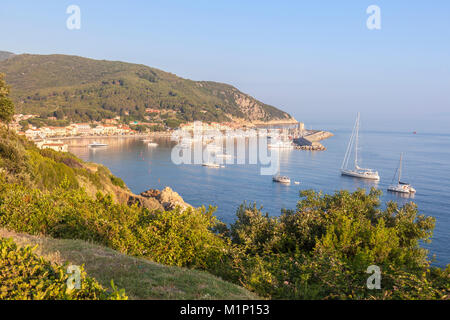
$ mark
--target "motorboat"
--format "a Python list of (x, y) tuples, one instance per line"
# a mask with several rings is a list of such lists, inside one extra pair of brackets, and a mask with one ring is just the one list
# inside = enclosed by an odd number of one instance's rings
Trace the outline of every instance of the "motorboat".
[(104, 147), (108, 146), (108, 144), (100, 143), (95, 141), (87, 146), (92, 147)]
[(285, 176), (281, 176), (277, 175), (279, 176), (274, 176), (273, 178), (273, 182), (281, 183), (284, 184), (290, 184), (291, 181), (289, 177)]
[(286, 149), (293, 149), (294, 147), (294, 145), (289, 141), (285, 141), (277, 140), (279, 141), (275, 141), (268, 144), (268, 148)]
[(201, 165), (207, 167), (212, 168), (219, 168), (221, 167), (220, 164), (208, 162), (206, 163), (204, 163)]

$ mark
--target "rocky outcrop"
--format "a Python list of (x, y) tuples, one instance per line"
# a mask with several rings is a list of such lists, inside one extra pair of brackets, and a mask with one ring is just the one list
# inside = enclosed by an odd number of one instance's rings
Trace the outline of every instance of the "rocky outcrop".
[(158, 198), (160, 195), (161, 193), (162, 192), (156, 189), (150, 189), (141, 193), (141, 196), (148, 198)]
[(132, 195), (129, 196), (127, 203), (127, 205), (132, 206), (130, 205), (138, 204), (139, 207), (143, 207), (148, 209), (151, 210), (164, 210), (163, 206), (159, 201), (154, 198), (147, 198), (145, 197), (132, 194)]
[(155, 189), (151, 189), (144, 192), (139, 196), (152, 201), (156, 201), (166, 210), (173, 210), (178, 206), (182, 208), (183, 210), (191, 206), (185, 202), (181, 196), (177, 192), (173, 191), (170, 187), (166, 187), (161, 191)]

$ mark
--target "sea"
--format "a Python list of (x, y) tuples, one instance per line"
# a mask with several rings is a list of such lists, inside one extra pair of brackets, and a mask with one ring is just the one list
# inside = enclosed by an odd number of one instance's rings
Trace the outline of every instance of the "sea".
[[(377, 131), (360, 131), (360, 162), (364, 167), (376, 169), (382, 178), (378, 183), (342, 176), (340, 170), (352, 129), (337, 126), (336, 128), (326, 128), (335, 135), (322, 142), (327, 151), (282, 150), (279, 154), (280, 161), (279, 168), (281, 174), (291, 177), (291, 185), (285, 185), (272, 182), (272, 176), (260, 174), (261, 165), (255, 164), (226, 165), (221, 168), (210, 168), (199, 165), (189, 164), (176, 165), (171, 159), (172, 150), (176, 143), (167, 137), (152, 138), (154, 142), (158, 143), (158, 147), (151, 147), (140, 138), (96, 138), (96, 142), (107, 143), (109, 147), (91, 148), (87, 146), (93, 139), (76, 139), (69, 141), (69, 151), (86, 161), (103, 164), (109, 168), (113, 174), (123, 179), (132, 191), (138, 194), (151, 188), (160, 189), (169, 186), (181, 195), (186, 202), (194, 206), (216, 206), (215, 216), (227, 223), (232, 223), (235, 219), (237, 208), (244, 202), (251, 204), (255, 203), (271, 216), (280, 215), (283, 208), (294, 209), (299, 199), (299, 191), (310, 189), (331, 193), (343, 189), (353, 191), (359, 188), (369, 189), (375, 187), (383, 191), (382, 202), (395, 201), (401, 206), (410, 201), (416, 202), (421, 214), (436, 218), (436, 226), (431, 244), (423, 244), (430, 252), (430, 256), (435, 266), (443, 267), (450, 263), (450, 134)], [(387, 188), (392, 182), (398, 166), (401, 152), (403, 155), (403, 180), (412, 184), (417, 191), (414, 197), (406, 197), (388, 192)]]

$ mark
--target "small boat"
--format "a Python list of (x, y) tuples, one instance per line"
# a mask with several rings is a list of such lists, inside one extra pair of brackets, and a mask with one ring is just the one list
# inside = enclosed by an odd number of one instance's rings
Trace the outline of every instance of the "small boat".
[(295, 185), (299, 185), (301, 183), (299, 181), (295, 181), (294, 183)]
[(223, 158), (228, 159), (232, 158), (232, 155), (228, 154), (216, 154), (215, 157), (219, 158)]
[(105, 147), (109, 145), (107, 144), (105, 144), (94, 141), (94, 142), (88, 145), (90, 147)]
[(157, 147), (158, 145), (158, 144), (154, 142), (152, 142), (148, 143), (148, 146), (151, 147)]
[[(360, 118), (360, 114), (358, 113), (354, 128), (353, 130), (341, 168), (341, 174), (347, 176), (363, 179), (379, 181), (380, 179), (378, 172), (371, 169), (359, 167), (358, 158), (358, 152), (359, 132)], [(352, 151), (352, 146), (354, 146), (355, 159), (354, 160), (354, 168), (348, 170), (348, 164)]]
[(277, 140), (279, 141), (272, 142), (268, 144), (268, 148), (285, 149), (293, 149), (294, 147), (294, 146), (291, 142), (287, 141), (281, 141)]
[(142, 142), (151, 142), (154, 140), (150, 139), (141, 139)]
[(274, 176), (273, 178), (273, 182), (281, 183), (286, 184), (290, 184), (291, 181), (289, 177), (285, 176)]
[(213, 168), (219, 168), (221, 167), (220, 164), (207, 162), (208, 163), (203, 163), (202, 166)]
[(398, 178), (397, 183), (395, 186), (394, 184), (390, 185), (387, 189), (388, 191), (393, 192), (405, 194), (415, 194), (416, 190), (408, 183), (404, 182), (401, 181), (402, 169), (402, 163), (403, 153), (402, 155), (401, 153), (399, 166), (394, 176), (393, 180), (395, 180), (398, 171)]

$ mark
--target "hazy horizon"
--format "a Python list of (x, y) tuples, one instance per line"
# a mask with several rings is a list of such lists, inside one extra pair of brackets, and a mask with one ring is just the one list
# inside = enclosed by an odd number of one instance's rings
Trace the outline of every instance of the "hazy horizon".
[[(228, 83), (264, 102), (275, 106), (291, 114), (298, 120), (310, 125), (352, 124), (357, 111), (361, 112), (364, 128), (371, 130), (381, 130), (450, 133), (448, 125), (450, 118), (450, 94), (448, 88), (450, 81), (450, 3), (436, 0), (431, 7), (425, 0), (412, 3), (405, 1), (362, 1), (347, 3), (324, 1), (320, 4), (285, 1), (281, 3), (224, 1), (185, 3), (181, 1), (157, 1), (150, 3), (135, 0), (132, 5), (125, 3), (92, 2), (84, 1), (72, 2), (48, 1), (44, 4), (25, 1), (29, 10), (23, 11), (24, 2), (5, 1), (0, 16), (0, 25), (5, 30), (14, 30), (3, 35), (0, 49), (17, 53), (51, 54), (56, 53), (76, 55), (97, 59), (116, 60), (144, 64), (194, 80), (207, 80)], [(81, 8), (81, 30), (70, 30), (66, 28), (67, 8), (72, 3)], [(366, 27), (367, 7), (374, 4), (381, 8), (381, 30), (370, 30)]]

